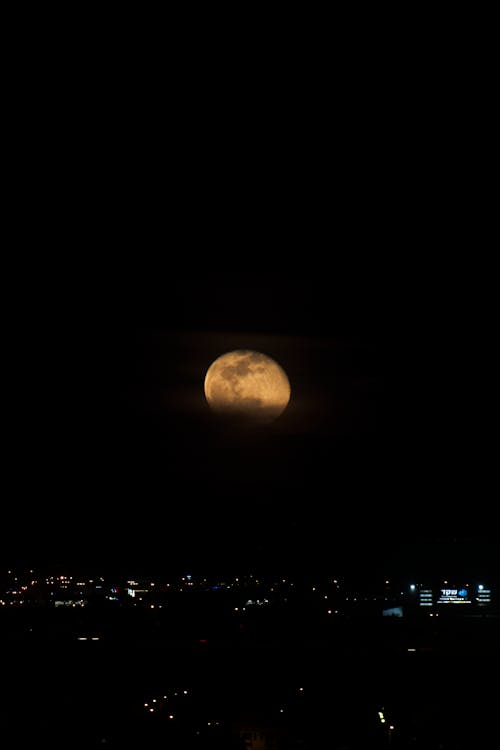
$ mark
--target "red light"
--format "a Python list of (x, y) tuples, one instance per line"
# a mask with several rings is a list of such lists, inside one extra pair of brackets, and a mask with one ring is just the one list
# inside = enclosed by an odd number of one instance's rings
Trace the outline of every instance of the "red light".
[(205, 639), (200, 639), (199, 642), (200, 643), (202, 644), (207, 643), (207, 640)]

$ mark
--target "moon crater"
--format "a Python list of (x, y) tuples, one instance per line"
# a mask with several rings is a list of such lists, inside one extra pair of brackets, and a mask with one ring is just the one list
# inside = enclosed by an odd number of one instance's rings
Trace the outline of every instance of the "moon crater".
[(260, 352), (249, 350), (235, 350), (219, 356), (211, 365), (206, 374), (204, 386), (206, 399), (211, 409), (219, 415), (235, 419), (256, 422), (270, 422), (275, 420), (284, 410), (288, 404), (291, 392), (289, 380), (283, 368), (272, 358)]

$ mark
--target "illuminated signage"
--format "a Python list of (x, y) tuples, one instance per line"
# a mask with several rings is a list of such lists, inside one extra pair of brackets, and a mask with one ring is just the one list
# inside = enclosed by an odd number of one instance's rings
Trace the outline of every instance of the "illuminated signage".
[(487, 606), (491, 604), (491, 589), (487, 588), (485, 584), (475, 584), (471, 586), (467, 584), (463, 586), (452, 587), (448, 586), (439, 589), (423, 588), (419, 588), (418, 593), (419, 603), (420, 607), (432, 607), (435, 605), (464, 605)]
[(476, 600), (479, 606), (483, 606), (491, 604), (491, 589), (486, 588), (482, 585), (478, 585), (478, 594)]
[(446, 588), (442, 588), (441, 591), (441, 595), (436, 603), (441, 604), (471, 604), (471, 600), (468, 595), (468, 590), (465, 588), (458, 589)]
[(420, 592), (420, 606), (432, 606), (433, 601), (432, 600), (433, 598), (431, 589), (421, 589)]

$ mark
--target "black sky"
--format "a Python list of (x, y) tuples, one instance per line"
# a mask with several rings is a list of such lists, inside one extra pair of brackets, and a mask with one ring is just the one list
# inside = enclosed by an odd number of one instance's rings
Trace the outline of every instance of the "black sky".
[[(471, 339), (461, 325), (461, 308), (441, 310), (440, 304), (453, 305), (449, 289), (423, 299), (418, 277), (389, 275), (377, 258), (360, 270), (353, 264), (329, 263), (325, 254), (299, 271), (299, 258), (290, 259), (297, 273), (272, 270), (204, 271), (161, 265), (156, 270), (104, 288), (106, 294), (85, 299), (86, 283), (74, 282), (75, 299), (70, 304), (71, 288), (53, 298), (59, 307), (49, 315), (31, 316), (27, 328), (16, 327), (13, 345), (21, 369), (14, 385), (9, 424), (14, 438), (8, 449), (9, 501), (5, 503), (3, 559), (29, 563), (100, 565), (117, 570), (221, 569), (314, 570), (335, 567), (356, 572), (428, 568), (437, 556), (442, 564), (475, 565), (481, 570), (491, 564), (496, 537), (492, 536), (486, 474), (488, 450), (484, 432), (477, 431), (481, 360), (478, 335)], [(273, 424), (244, 431), (217, 424), (202, 395), (205, 370), (220, 353), (236, 348), (254, 348), (275, 357), (288, 372), (293, 396), (285, 413)]]
[[(201, 65), (157, 79), (123, 63), (110, 80), (98, 72), (56, 64), (54, 73), (39, 79), (33, 66), (18, 87), (8, 143), (12, 162), (6, 210), (13, 224), (4, 269), (5, 448), (1, 559), (26, 563), (79, 561), (128, 566), (282, 566), (355, 565), (361, 571), (390, 563), (418, 540), (473, 539), (482, 551), (497, 540), (492, 523), (495, 342), (495, 276), (479, 252), (490, 246), (494, 209), (490, 181), (491, 98), (473, 77), (424, 71), (420, 54), (405, 68), (379, 50), (369, 61), (338, 50), (337, 64), (307, 76), (301, 63), (274, 77), (247, 64), (244, 76), (222, 59), (215, 78)], [(290, 406), (279, 420), (265, 429), (235, 434), (216, 425), (203, 398), (203, 377), (212, 360), (225, 350), (244, 347), (260, 349), (282, 363), (293, 386)]]

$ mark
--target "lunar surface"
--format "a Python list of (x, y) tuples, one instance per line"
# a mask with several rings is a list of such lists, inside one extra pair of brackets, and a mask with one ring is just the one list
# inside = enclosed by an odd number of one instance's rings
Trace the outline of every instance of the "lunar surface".
[(219, 356), (211, 365), (206, 374), (204, 386), (206, 398), (211, 409), (220, 415), (245, 421), (261, 422), (270, 422), (276, 419), (284, 410), (289, 402), (291, 390), (288, 378), (282, 367), (270, 357), (260, 352), (249, 350), (235, 350)]

